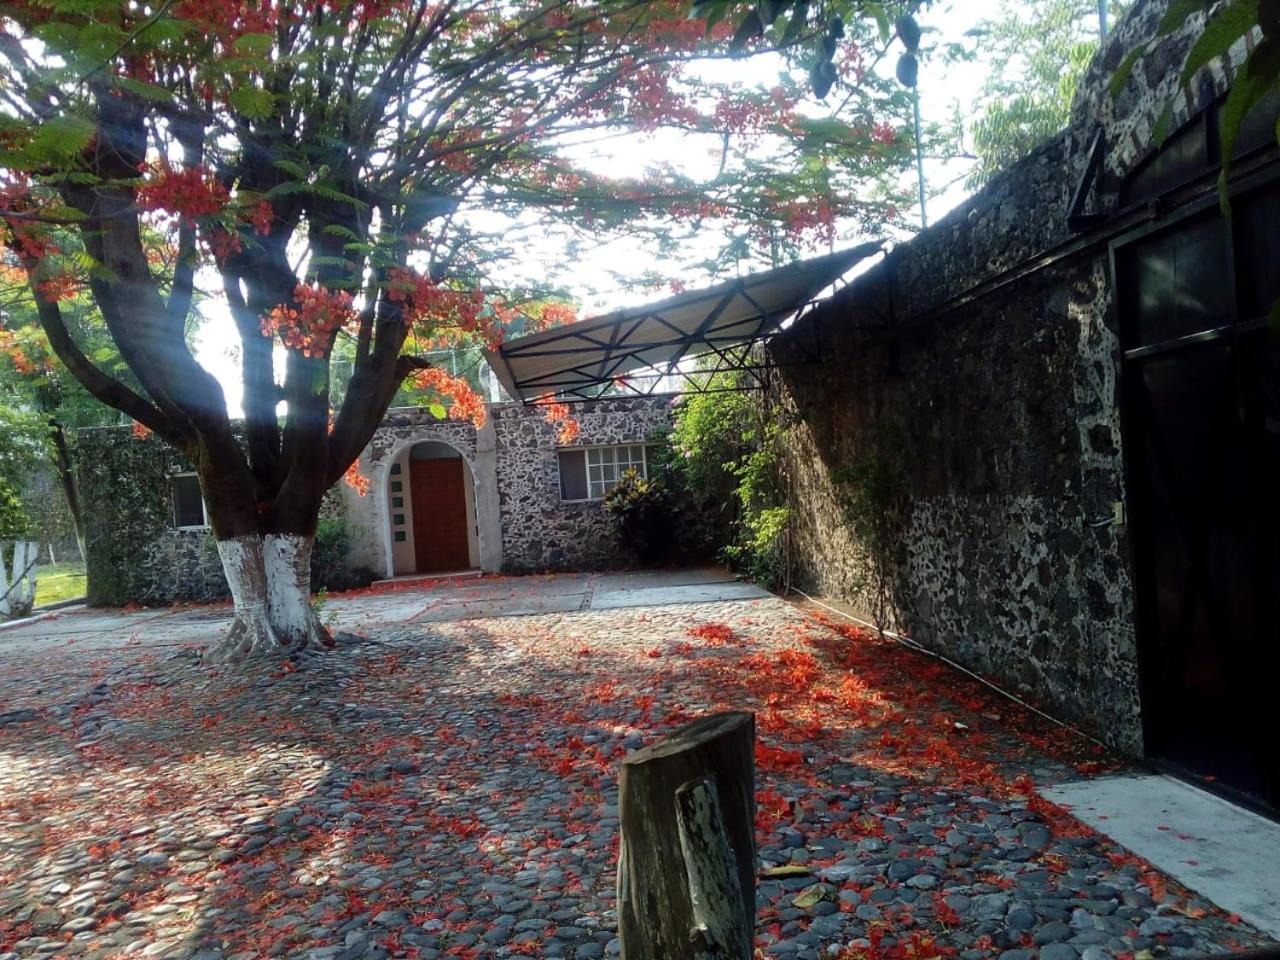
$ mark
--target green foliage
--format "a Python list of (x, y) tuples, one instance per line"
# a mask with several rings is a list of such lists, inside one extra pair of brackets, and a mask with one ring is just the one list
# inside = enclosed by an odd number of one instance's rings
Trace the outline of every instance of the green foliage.
[(745, 385), (745, 373), (718, 374), (710, 382), (714, 388), (724, 391), (684, 397), (678, 407), (672, 437), (672, 468), (681, 487), (710, 521), (708, 525), (724, 559), (753, 579), (773, 589), (790, 585), (789, 512), (782, 487), (779, 440), (782, 427), (762, 411), (759, 394), (735, 390)]
[[(88, 601), (93, 605), (118, 606), (133, 602), (172, 601), (174, 597), (155, 598), (148, 593), (149, 573), (144, 569), (149, 547), (162, 540), (173, 528), (173, 506), (169, 473), (173, 458), (158, 439), (133, 440), (126, 429), (90, 431), (80, 437), (79, 466), (82, 498), (91, 508), (86, 511), (89, 546), (86, 564)], [(209, 599), (194, 594), (179, 599)]]
[(22, 539), (26, 537), (29, 523), (26, 510), (18, 493), (7, 479), (0, 475), (0, 541)]
[(368, 586), (374, 577), (368, 571), (353, 571), (348, 564), (348, 555), (352, 540), (349, 526), (344, 516), (321, 517), (318, 522), (312, 549), (311, 576), (311, 588), (313, 592), (348, 590)]
[(43, 447), (43, 430), (40, 418), (20, 410), (0, 406), (0, 539), (23, 537), (29, 533), (30, 513), (23, 501), (22, 494), (34, 471)]
[(90, 142), (94, 134), (94, 125), (83, 118), (72, 116), (61, 116), (52, 118), (39, 126), (35, 131), (28, 148), (34, 156), (58, 168), (71, 164)]
[(788, 3), (776, 0), (692, 0), (689, 15), (706, 20), (708, 33), (724, 20), (736, 25), (730, 49), (739, 53), (754, 41), (765, 40), (807, 65), (810, 88), (818, 99), (825, 99), (840, 75), (834, 59), (839, 43), (852, 28), (861, 30), (887, 45), (895, 31), (906, 47), (899, 64), (900, 74), (904, 63), (912, 63), (922, 35), (913, 14), (929, 0), (796, 0)]
[(790, 508), (786, 506), (781, 483), (780, 443), (781, 425), (767, 422), (755, 434), (759, 439), (758, 445), (729, 469), (737, 484), (734, 494), (740, 507), (740, 524), (736, 540), (725, 548), (726, 558), (753, 579), (771, 589), (790, 587), (791, 561), (789, 547)]
[[(973, 33), (979, 54), (993, 69), (984, 86), (980, 108), (968, 131), (971, 149), (977, 162), (969, 178), (969, 187), (979, 187), (1067, 126), (1078, 85), (1099, 46), (1099, 27), (1096, 0), (1003, 0), (998, 16), (985, 20)], [(1124, 16), (1128, 3), (1111, 3), (1112, 21)]]
[(652, 478), (641, 477), (635, 469), (626, 472), (604, 498), (604, 507), (615, 519), (623, 548), (631, 550), (641, 565), (648, 567), (668, 565), (673, 559), (673, 549), (676, 542), (678, 511), (674, 496), (660, 477)]

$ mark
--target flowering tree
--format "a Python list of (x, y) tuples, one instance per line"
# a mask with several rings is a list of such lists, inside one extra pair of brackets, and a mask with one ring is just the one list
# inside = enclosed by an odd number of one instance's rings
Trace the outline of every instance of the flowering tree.
[[(804, 84), (783, 78), (770, 89), (710, 80), (700, 65), (728, 57), (734, 27), (687, 19), (685, 2), (542, 0), (205, 0), (87, 0), (71, 4), (24, 0), (0, 6), (0, 151), (5, 172), (0, 204), (11, 264), (22, 269), (50, 352), (92, 394), (181, 450), (197, 469), (235, 605), (235, 623), (219, 654), (228, 657), (327, 642), (308, 601), (309, 555), (322, 495), (344, 475), (361, 483), (352, 466), (405, 381), (477, 419), (484, 409), (463, 381), (430, 367), (425, 352), (458, 341), (494, 343), (511, 332), (567, 320), (573, 312), (528, 282), (502, 282), (521, 262), (520, 230), (570, 245), (587, 236), (626, 232), (664, 244), (715, 226), (749, 257), (752, 250), (793, 251), (891, 216), (896, 199), (884, 188), (861, 190), (904, 159), (891, 124), (895, 94), (863, 76), (873, 34), (851, 30), (834, 58), (849, 90), (841, 115), (803, 111)], [(593, 138), (660, 131), (712, 139), (720, 154), (717, 171), (700, 180), (670, 169), (627, 180), (576, 166), (573, 147)], [(237, 328), (243, 376), (243, 428), (232, 425), (220, 383), (196, 361), (188, 342), (201, 292), (223, 297)], [(63, 308), (84, 296), (127, 367), (129, 377), (113, 375), (83, 349)], [(332, 403), (330, 361), (337, 349), (352, 362), (342, 395)], [(746, 37), (744, 51), (762, 50), (765, 40)]]

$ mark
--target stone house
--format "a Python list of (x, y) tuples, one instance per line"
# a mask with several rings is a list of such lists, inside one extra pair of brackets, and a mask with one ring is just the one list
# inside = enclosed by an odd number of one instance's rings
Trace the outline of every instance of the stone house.
[[(1280, 176), (1275, 97), (1244, 129), (1231, 172), (1232, 217), (1223, 217), (1215, 185), (1222, 166), (1217, 129), (1224, 96), (1256, 33), (1202, 70), (1185, 94), (1176, 80), (1203, 21), (1198, 17), (1147, 54), (1114, 100), (1107, 85), (1128, 52), (1153, 36), (1167, 1), (1140, 2), (1103, 47), (1080, 87), (1071, 125), (934, 226), (901, 247), (769, 344), (776, 362), (795, 360), (796, 343), (821, 340), (822, 362), (783, 367), (768, 400), (786, 425), (782, 449), (792, 505), (794, 558), (801, 586), (847, 600), (866, 616), (1004, 686), (1105, 742), (1253, 802), (1280, 808), (1280, 746), (1271, 699), (1280, 679), (1280, 349), (1265, 317), (1280, 297)], [(1161, 146), (1153, 134), (1166, 100), (1174, 98), (1172, 133)]]
[[(627, 556), (601, 500), (622, 472), (631, 467), (645, 474), (652, 446), (671, 426), (671, 396), (602, 400), (574, 411), (581, 432), (571, 444), (563, 445), (540, 407), (509, 403), (488, 404), (485, 426), (436, 418), (425, 408), (392, 408), (358, 461), (369, 488), (364, 495), (342, 484), (331, 491), (324, 514), (344, 520), (349, 543), (345, 564), (351, 572), (373, 580), (471, 570), (519, 572), (598, 568), (616, 564)], [(155, 438), (135, 438), (127, 426), (82, 431), (79, 454), (82, 490), (88, 509), (88, 586), (90, 602), (159, 604), (222, 598), (228, 594), (195, 475), (174, 450)]]

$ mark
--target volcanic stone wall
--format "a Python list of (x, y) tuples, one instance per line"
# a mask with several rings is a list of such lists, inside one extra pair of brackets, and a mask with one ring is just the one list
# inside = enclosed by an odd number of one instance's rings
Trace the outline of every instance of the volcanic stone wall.
[[(1115, 339), (1106, 322), (1107, 289), (1100, 261), (1090, 260), (1041, 274), (896, 337), (859, 333), (851, 321), (852, 303), (823, 317), (824, 364), (784, 370), (776, 403), (784, 424), (785, 459), (795, 519), (794, 541), (803, 585), (845, 599), (883, 623), (1079, 723), (1123, 749), (1138, 750), (1140, 734), (1133, 605), (1124, 528), (1109, 524), (1113, 502), (1124, 500), (1115, 388)], [(878, 550), (861, 535), (868, 509), (879, 511)], [(879, 497), (866, 504), (865, 477), (882, 476)]]
[(229, 595), (213, 536), (206, 530), (179, 530), (174, 527), (171, 476), (192, 469), (183, 456), (153, 435), (136, 439), (128, 427), (83, 429), (76, 440), (77, 469), (86, 516), (87, 596), (89, 604), (115, 606), (134, 602), (146, 605), (221, 599)]
[(769, 400), (785, 423), (784, 457), (795, 518), (793, 539), (801, 584), (848, 601), (871, 617), (1078, 724), (1120, 749), (1137, 753), (1142, 746), (1133, 590), (1126, 527), (1112, 523), (1113, 505), (1125, 500), (1117, 383), (1119, 365), (1106, 236), (1091, 241), (1068, 229), (1068, 214), (1099, 129), (1108, 145), (1100, 178), (1088, 189), (1084, 213), (1111, 213), (1123, 178), (1156, 150), (1151, 131), (1167, 97), (1176, 94), (1173, 130), (1224, 92), (1245, 51), (1245, 42), (1200, 73), (1187, 96), (1175, 90), (1178, 71), (1202, 22), (1199, 18), (1149, 53), (1114, 100), (1105, 87), (1127, 52), (1152, 35), (1167, 1), (1140, 2), (1096, 59), (1081, 87), (1070, 126), (953, 213), (893, 253), (772, 345), (778, 360), (800, 360), (802, 344), (821, 343), (822, 363), (784, 369)]
[[(625, 564), (630, 554), (617, 540), (613, 523), (601, 502), (560, 502), (557, 426), (547, 421), (541, 407), (501, 404), (490, 407), (497, 436), (497, 463), (503, 542), (504, 568), (513, 572), (582, 569), (605, 569)], [(666, 396), (598, 401), (572, 406), (572, 414), (581, 431), (569, 446), (642, 443), (659, 438), (672, 426), (672, 397)]]

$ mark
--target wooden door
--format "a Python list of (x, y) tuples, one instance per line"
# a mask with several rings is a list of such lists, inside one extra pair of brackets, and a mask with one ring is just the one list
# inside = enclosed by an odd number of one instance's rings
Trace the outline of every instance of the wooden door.
[(416, 568), (418, 572), (448, 572), (468, 569), (470, 565), (464, 468), (462, 458), (410, 460), (410, 479)]

